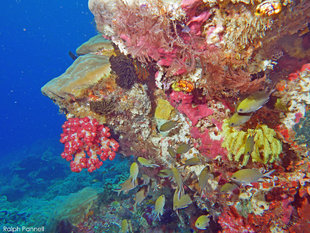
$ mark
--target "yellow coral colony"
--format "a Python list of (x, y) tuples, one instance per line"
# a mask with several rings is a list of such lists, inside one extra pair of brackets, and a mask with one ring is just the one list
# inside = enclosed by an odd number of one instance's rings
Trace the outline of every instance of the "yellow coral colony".
[[(248, 129), (247, 132), (239, 130), (229, 126), (228, 120), (224, 120), (223, 127), (222, 135), (224, 136), (224, 140), (222, 144), (222, 147), (226, 148), (228, 152), (228, 159), (231, 161), (239, 161), (243, 154), (242, 166), (245, 166), (248, 162), (251, 156), (253, 162), (260, 162), (265, 164), (268, 163), (272, 163), (278, 159), (279, 155), (282, 151), (282, 145), (280, 141), (275, 137), (277, 133), (266, 125), (259, 125), (254, 129)], [(254, 137), (254, 144), (251, 153), (246, 153), (246, 143), (248, 137)]]

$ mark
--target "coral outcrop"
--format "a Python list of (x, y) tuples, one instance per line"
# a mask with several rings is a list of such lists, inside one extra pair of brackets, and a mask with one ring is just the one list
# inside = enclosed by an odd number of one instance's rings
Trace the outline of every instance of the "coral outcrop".
[[(99, 35), (94, 37), (77, 49), (77, 54), (81, 55), (64, 74), (48, 83), (42, 88), (42, 92), (56, 102), (69, 120), (86, 118), (110, 129), (111, 135), (99, 134), (93, 143), (100, 149), (91, 152), (90, 157), (102, 156), (101, 146), (115, 150), (104, 142), (113, 138), (119, 143), (119, 152), (126, 156), (133, 155), (135, 168), (130, 170), (130, 178), (138, 182), (123, 182), (120, 188), (132, 193), (136, 192), (134, 213), (116, 221), (119, 225), (113, 226), (125, 232), (129, 229), (165, 232), (175, 230), (180, 231), (200, 230), (195, 223), (200, 216), (208, 215), (210, 232), (237, 232), (241, 230), (249, 232), (282, 232), (295, 223), (296, 213), (302, 213), (310, 194), (309, 164), (307, 140), (302, 137), (309, 137), (303, 129), (308, 126), (309, 98), (309, 64), (305, 64), (310, 58), (310, 34), (309, 30), (310, 6), (309, 1), (277, 0), (174, 0), (165, 1), (157, 0), (89, 0), (89, 8), (94, 16)], [(95, 146), (89, 144), (88, 133), (82, 138), (69, 130), (72, 134), (69, 142), (62, 138), (67, 147), (78, 149), (71, 151), (66, 147), (64, 157), (82, 162), (82, 168), (96, 168), (102, 163), (88, 159), (90, 166), (84, 166), (83, 150), (87, 152)], [(247, 121), (231, 127), (227, 121), (240, 101), (259, 91), (272, 93), (248, 115), (238, 112), (237, 117), (244, 116)], [(239, 184), (233, 176), (243, 166), (247, 166), (245, 179), (250, 181)], [(159, 196), (166, 201), (160, 207), (160, 219), (155, 219), (152, 210)], [(98, 218), (110, 222), (108, 213)], [(260, 179), (252, 179), (251, 174), (258, 174)], [(125, 203), (133, 203), (129, 194)], [(74, 144), (76, 140), (81, 144), (82, 148)], [(138, 224), (143, 220), (143, 228)], [(103, 160), (108, 157), (104, 153)], [(81, 222), (80, 227), (86, 229)]]

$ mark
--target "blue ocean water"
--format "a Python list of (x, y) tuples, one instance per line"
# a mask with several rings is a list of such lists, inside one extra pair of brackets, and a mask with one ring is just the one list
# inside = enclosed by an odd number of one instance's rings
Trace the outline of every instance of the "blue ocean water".
[(45, 83), (63, 73), (72, 62), (67, 51), (74, 51), (81, 44), (96, 34), (95, 26), (92, 15), (88, 9), (87, 1), (68, 1), (56, 0), (52, 1), (22, 0), (3, 0), (1, 5), (5, 6), (0, 15), (0, 83), (0, 96), (2, 108), (0, 115), (0, 144), (2, 161), (10, 152), (26, 147), (39, 140), (52, 139), (58, 140), (61, 132), (61, 126), (65, 119), (58, 111), (58, 107), (48, 98), (41, 94), (40, 89)]
[[(68, 162), (62, 159), (60, 154), (63, 150), (63, 145), (59, 141), (62, 130), (61, 126), (65, 120), (65, 115), (59, 112), (59, 108), (47, 97), (41, 93), (41, 87), (49, 81), (65, 72), (74, 60), (68, 55), (69, 51), (75, 52), (76, 48), (93, 36), (97, 34), (93, 20), (93, 16), (88, 9), (87, 1), (71, 1), (55, 0), (51, 1), (23, 0), (2, 0), (3, 7), (0, 18), (0, 96), (2, 109), (0, 116), (0, 232), (16, 232), (12, 227), (45, 227), (45, 232), (67, 232), (47, 229), (49, 225), (55, 227), (53, 217), (57, 209), (56, 204), (62, 202), (66, 196), (81, 190), (102, 190), (103, 182), (117, 183), (123, 175), (119, 174), (119, 170), (113, 167), (112, 162), (105, 163), (100, 172), (90, 174), (86, 171), (77, 174), (71, 172)], [(122, 170), (127, 172), (128, 160), (121, 163), (116, 163), (118, 167), (122, 164), (127, 168)], [(112, 168), (114, 172), (104, 172)]]

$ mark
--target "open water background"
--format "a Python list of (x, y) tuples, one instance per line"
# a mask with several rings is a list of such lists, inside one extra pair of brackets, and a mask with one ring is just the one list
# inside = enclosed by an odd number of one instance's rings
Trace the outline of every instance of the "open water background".
[(71, 1), (55, 0), (51, 1), (43, 0), (1, 0), (2, 9), (0, 16), (0, 98), (1, 102), (0, 121), (0, 157), (3, 165), (11, 154), (22, 157), (27, 155), (27, 148), (47, 140), (60, 140), (61, 126), (65, 119), (64, 115), (60, 114), (56, 105), (48, 98), (42, 95), (40, 89), (46, 82), (62, 74), (71, 65), (72, 61), (68, 54), (68, 50), (74, 52), (78, 46), (96, 34), (95, 26), (92, 15), (85, 0)]

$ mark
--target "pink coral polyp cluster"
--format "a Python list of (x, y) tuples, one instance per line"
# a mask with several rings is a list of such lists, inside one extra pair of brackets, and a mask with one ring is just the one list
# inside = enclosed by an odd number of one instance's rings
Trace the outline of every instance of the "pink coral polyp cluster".
[(68, 161), (71, 161), (70, 165), (72, 172), (79, 172), (86, 168), (90, 173), (97, 169), (101, 167), (104, 161), (108, 159), (113, 160), (115, 156), (115, 153), (118, 149), (119, 145), (114, 139), (110, 138), (110, 129), (98, 123), (97, 120), (86, 117), (84, 118), (71, 118), (62, 125), (63, 131), (61, 137), (60, 142), (65, 145), (64, 152), (60, 155)]

